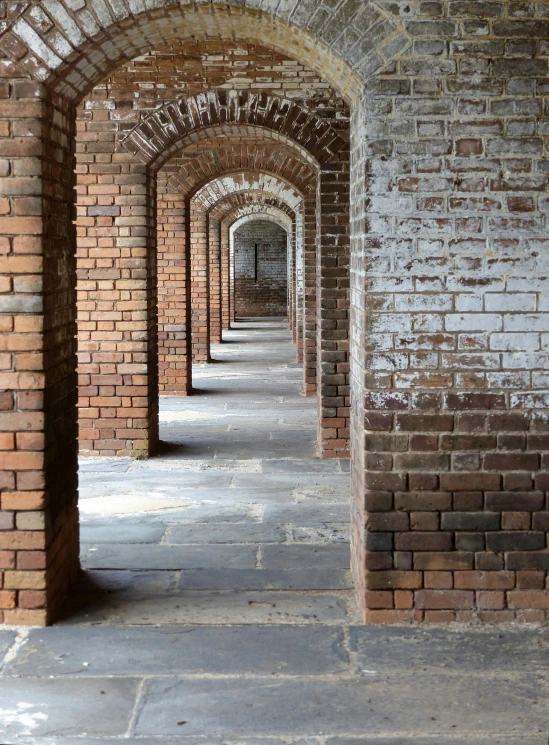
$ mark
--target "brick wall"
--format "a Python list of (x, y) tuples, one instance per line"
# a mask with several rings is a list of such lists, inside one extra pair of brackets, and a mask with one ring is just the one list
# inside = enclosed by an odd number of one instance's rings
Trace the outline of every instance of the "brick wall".
[[(351, 142), (350, 361), (354, 573), (366, 621), (543, 620), (547, 618), (547, 530), (549, 398), (547, 380), (547, 142), (548, 4), (502, 0), (410, 2), (281, 3), (263, 0), (261, 14), (241, 0), (184, 6), (171, 0), (125, 4), (102, 0), (52, 3), (0, 3), (2, 183), (2, 373), (5, 385), (0, 420), (3, 446), (0, 545), (4, 620), (46, 622), (76, 570), (74, 406), (74, 246), (70, 195), (74, 133), (73, 106), (90, 94), (80, 111), (76, 141), (78, 186), (77, 218), (83, 429), (90, 452), (129, 453), (154, 447), (156, 412), (155, 170), (196, 135), (204, 148), (223, 121), (238, 125), (234, 113), (248, 112), (323, 164), (345, 148), (349, 104), (352, 110)], [(298, 354), (303, 356), (305, 319), (304, 256), (303, 214), (296, 214), (295, 330)], [(221, 91), (235, 87), (248, 91), (264, 85), (262, 94), (219, 97), (201, 96), (174, 121), (165, 102), (190, 98), (206, 87)], [(191, 246), (191, 224), (204, 238), (207, 274), (207, 216), (192, 215), (187, 203), (186, 245)], [(192, 55), (182, 51), (182, 69), (173, 64), (182, 46), (194, 51), (197, 62), (187, 82), (182, 71)], [(345, 360), (321, 360), (319, 373), (340, 377)], [(269, 52), (261, 62), (236, 39)], [(323, 273), (316, 277), (316, 300), (323, 307)], [(208, 297), (208, 284), (196, 273), (192, 277)], [(317, 339), (317, 365), (328, 349)], [(307, 109), (319, 125), (299, 119)], [(320, 240), (316, 255), (329, 258)], [(117, 65), (112, 80), (97, 85)], [(236, 75), (244, 57), (246, 76)], [(202, 140), (195, 131), (212, 128)]]
[(548, 71), (547, 20), (533, 19), (547, 7), (532, 3), (459, 2), (424, 4), (422, 18), (404, 20), (414, 46), (367, 85), (362, 109), (355, 113), (353, 151), (353, 350), (353, 437), (366, 445), (353, 452), (354, 542), (364, 550), (353, 562), (368, 621), (544, 620), (547, 613), (547, 529), (549, 398), (547, 392), (547, 270), (546, 203), (547, 175), (546, 76)]
[(189, 324), (191, 303), (190, 282), (190, 253), (187, 249), (185, 198), (181, 193), (170, 189), (166, 178), (160, 177), (158, 181), (157, 212), (158, 319), (158, 344), (159, 392), (174, 395), (186, 395), (190, 392), (192, 384), (192, 363), (191, 336)]
[(287, 252), (288, 236), (285, 230), (273, 222), (265, 220), (255, 220), (239, 227), (233, 232), (235, 271), (235, 307), (236, 317), (287, 316)]

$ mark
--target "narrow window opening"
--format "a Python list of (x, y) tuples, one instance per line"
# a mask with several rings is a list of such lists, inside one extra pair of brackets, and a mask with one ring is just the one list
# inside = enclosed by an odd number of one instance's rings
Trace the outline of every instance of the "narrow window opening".
[(258, 278), (258, 244), (255, 244), (255, 253), (254, 274), (254, 282), (256, 282), (257, 284)]

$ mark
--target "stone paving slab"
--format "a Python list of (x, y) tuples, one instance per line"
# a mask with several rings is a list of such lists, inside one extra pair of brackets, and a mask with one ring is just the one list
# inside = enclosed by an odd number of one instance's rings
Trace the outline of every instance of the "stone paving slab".
[[(18, 741), (17, 745), (88, 745), (106, 745), (106, 742), (121, 743), (121, 745), (495, 745), (492, 735), (477, 737), (469, 734), (463, 738), (447, 737), (443, 735), (425, 736), (400, 736), (394, 737), (366, 737), (307, 738), (244, 738), (230, 739), (214, 737), (187, 737), (183, 736), (173, 737), (168, 736), (148, 737), (111, 738), (107, 741), (103, 738), (54, 738), (27, 738)], [(503, 735), (498, 735), (497, 745), (547, 745), (547, 738), (544, 734), (520, 737)]]
[(238, 544), (249, 543), (278, 543), (284, 541), (286, 537), (286, 530), (283, 525), (271, 523), (255, 523), (250, 521), (245, 523), (221, 523), (182, 525), (170, 525), (165, 533), (164, 544), (225, 544), (234, 543)]
[(181, 571), (177, 587), (181, 590), (266, 590), (308, 591), (315, 590), (350, 590), (353, 586), (348, 572), (342, 569), (324, 569), (326, 570), (296, 568), (292, 570), (266, 569), (240, 570), (222, 569), (186, 571)]
[(348, 569), (350, 565), (350, 551), (347, 544), (315, 545), (298, 544), (300, 545), (265, 545), (262, 549), (261, 566), (265, 569), (282, 569), (290, 570), (295, 567), (301, 569), (312, 569), (318, 571), (336, 569)]
[(79, 456), (79, 473), (82, 475), (96, 472), (100, 473), (111, 472), (125, 473), (135, 462), (134, 458), (118, 457), (93, 457)]
[(2, 671), (5, 657), (6, 653), (7, 654), (14, 642), (16, 637), (16, 634), (15, 630), (0, 630), (0, 672)]
[(458, 630), (431, 628), (409, 628), (401, 627), (383, 628), (368, 626), (359, 626), (349, 628), (350, 648), (355, 656), (358, 671), (364, 668), (390, 673), (396, 670), (419, 671), (434, 669), (453, 671), (469, 671), (534, 672), (549, 672), (549, 633), (547, 629), (496, 630), (485, 628), (472, 630), (463, 627)]
[(263, 520), (266, 522), (284, 522), (292, 525), (296, 527), (321, 527), (326, 524), (335, 522), (344, 523), (350, 523), (350, 506), (347, 504), (336, 503), (332, 504), (301, 504), (277, 505), (267, 505), (263, 514)]
[(130, 543), (134, 544), (155, 543), (160, 543), (165, 531), (165, 524), (161, 523), (153, 524), (136, 523), (134, 524), (119, 524), (114, 522), (111, 524), (95, 525), (83, 524), (80, 529), (80, 539), (83, 544), (90, 543)]
[(75, 592), (102, 593), (102, 592), (115, 593), (121, 592), (150, 593), (157, 594), (171, 591), (176, 587), (180, 572), (176, 570), (143, 570), (139, 571), (119, 570), (88, 570), (84, 574), (84, 579), (75, 586)]
[(137, 696), (139, 680), (130, 678), (114, 680), (106, 678), (86, 679), (54, 679), (2, 678), (0, 680), (0, 742), (7, 745), (21, 742), (19, 738), (29, 735), (37, 736), (44, 735), (98, 735), (107, 736), (124, 734), (129, 726)]
[(234, 472), (230, 488), (243, 488), (247, 489), (256, 488), (263, 490), (267, 488), (287, 488), (292, 490), (312, 490), (316, 487), (331, 487), (342, 491), (347, 489), (346, 503), (349, 503), (349, 491), (350, 487), (348, 475), (339, 473), (317, 473), (313, 472), (305, 473), (267, 473), (263, 471), (259, 473), (253, 472)]
[(148, 545), (144, 547), (134, 544), (83, 544), (82, 549), (82, 563), (85, 568), (96, 569), (119, 569), (150, 570), (163, 569), (167, 570), (223, 567), (232, 568), (253, 569), (256, 565), (256, 549), (251, 546), (202, 545), (182, 546)]
[[(323, 741), (323, 745), (496, 745), (492, 734), (476, 736), (471, 733), (462, 738), (448, 737), (444, 735), (422, 735), (410, 736), (406, 735), (394, 737), (359, 737), (329, 738)], [(548, 737), (543, 734), (536, 734), (517, 737), (503, 733), (498, 735), (497, 745), (548, 745)], [(274, 741), (270, 742), (275, 745)]]
[(188, 590), (182, 595), (122, 592), (113, 595), (108, 593), (96, 598), (74, 596), (67, 620), (63, 624), (147, 625), (194, 624), (324, 624), (333, 625), (352, 621), (348, 606), (354, 607), (348, 593), (324, 592), (312, 592), (244, 591), (240, 592), (194, 591)]
[(46, 630), (36, 629), (31, 631), (27, 640), (6, 670), (6, 675), (27, 676), (142, 676), (195, 674), (290, 675), (320, 675), (341, 673), (349, 670), (349, 658), (344, 646), (344, 637), (342, 628), (305, 626), (244, 626), (153, 628), (114, 628), (58, 627)]
[(186, 721), (185, 735), (249, 736), (302, 736), (409, 733), (458, 735), (471, 734), (532, 734), (547, 726), (548, 702), (538, 700), (545, 697), (541, 677), (513, 675), (511, 679), (483, 677), (403, 674), (374, 679), (322, 680), (311, 678), (274, 680), (266, 682), (259, 679), (203, 680), (148, 680), (135, 729), (136, 734), (176, 734), (180, 731), (177, 721)]
[(319, 544), (330, 543), (350, 543), (350, 528), (349, 524), (339, 523), (326, 523), (323, 527), (309, 528), (297, 527), (290, 530), (293, 541), (297, 543), (315, 543)]
[(265, 459), (263, 462), (263, 469), (264, 473), (340, 473), (341, 471), (338, 459), (333, 459), (323, 460), (309, 457), (302, 459), (296, 458), (279, 460), (275, 459)]
[[(182, 508), (159, 512), (143, 513), (139, 515), (139, 524), (170, 523), (210, 523), (245, 522), (253, 519), (252, 514), (253, 508), (248, 503), (214, 504), (207, 503), (205, 504), (195, 504)], [(100, 524), (115, 524), (122, 525), (135, 523), (135, 514), (108, 516), (83, 513), (81, 517), (81, 522), (91, 525)], [(259, 516), (254, 519), (259, 520)]]

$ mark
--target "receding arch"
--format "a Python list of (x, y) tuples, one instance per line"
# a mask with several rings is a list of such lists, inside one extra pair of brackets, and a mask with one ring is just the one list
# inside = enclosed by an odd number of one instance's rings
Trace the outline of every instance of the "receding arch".
[(324, 120), (314, 114), (302, 104), (276, 95), (246, 91), (209, 91), (165, 104), (134, 127), (122, 140), (123, 147), (154, 169), (158, 169), (176, 152), (181, 150), (187, 141), (202, 130), (208, 130), (208, 134), (222, 134), (225, 128), (233, 125), (258, 127), (278, 133), (281, 139), (294, 141), (320, 163), (329, 159), (345, 145), (345, 140)]
[(209, 210), (226, 197), (237, 192), (243, 192), (277, 198), (285, 202), (294, 210), (301, 206), (303, 197), (293, 185), (281, 177), (263, 173), (253, 174), (251, 178), (245, 173), (237, 172), (237, 173), (216, 178), (210, 181), (192, 196), (193, 202), (204, 209)]
[(231, 231), (235, 231), (242, 225), (257, 219), (263, 219), (275, 222), (289, 232), (292, 226), (292, 220), (287, 214), (275, 208), (266, 206), (260, 211), (248, 211), (244, 208), (238, 212), (239, 216), (234, 216), (234, 222), (230, 223), (229, 227)]
[(270, 138), (258, 140), (251, 145), (241, 140), (232, 139), (218, 147), (218, 140), (204, 140), (205, 149), (197, 154), (185, 150), (172, 158), (158, 173), (159, 179), (167, 180), (171, 187), (185, 193), (198, 190), (212, 179), (222, 174), (242, 171), (267, 173), (285, 178), (297, 187), (299, 191), (305, 192), (314, 186), (318, 173), (318, 167), (310, 157), (304, 157), (304, 150), (289, 143), (280, 143)]

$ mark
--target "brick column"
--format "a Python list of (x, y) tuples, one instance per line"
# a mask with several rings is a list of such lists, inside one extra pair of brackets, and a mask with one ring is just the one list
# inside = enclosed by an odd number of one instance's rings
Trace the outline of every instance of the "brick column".
[(221, 281), (221, 256), (220, 233), (220, 225), (219, 220), (208, 217), (208, 244), (209, 266), (209, 294), (210, 310), (209, 314), (210, 330), (210, 344), (219, 344), (222, 340), (222, 329), (221, 310), (222, 294)]
[(290, 329), (292, 333), (292, 340), (295, 345), (297, 333), (296, 328), (296, 222), (293, 221), (289, 245), (288, 264), (288, 285)]
[(303, 362), (304, 300), (304, 288), (303, 284), (304, 280), (303, 252), (304, 248), (304, 222), (303, 209), (296, 210), (296, 231), (295, 254), (295, 332), (296, 354), (296, 360), (299, 364)]
[(54, 104), (40, 85), (24, 80), (12, 80), (9, 85), (2, 83), (2, 106), (0, 122), (0, 144), (3, 156), (0, 207), (0, 331), (1, 340), (0, 369), (0, 623), (44, 625), (52, 620), (78, 570), (76, 373), (75, 312), (75, 233), (73, 219), (74, 156), (73, 152), (75, 112), (58, 98)]
[(188, 243), (190, 247), (191, 275), (191, 316), (192, 338), (192, 358), (194, 362), (210, 362), (210, 325), (209, 316), (210, 312), (209, 291), (208, 219), (205, 210), (191, 201), (187, 203), (188, 221)]
[(316, 291), (317, 213), (317, 195), (314, 191), (313, 194), (306, 196), (303, 201), (304, 230), (303, 235), (303, 367), (304, 393), (308, 396), (316, 395), (317, 385), (316, 379), (317, 375), (317, 314)]
[(349, 457), (350, 443), (350, 416), (349, 359), (349, 264), (350, 245), (349, 206), (349, 148), (343, 148), (334, 158), (322, 165), (319, 177), (319, 225), (317, 247), (316, 288), (317, 332), (316, 336), (317, 358), (317, 382), (320, 394), (319, 448), (321, 457)]
[(156, 280), (155, 225), (156, 181), (145, 166), (128, 153), (113, 153), (88, 168), (81, 162), (79, 167), (77, 207), (78, 219), (78, 318), (80, 447), (84, 453), (107, 455), (147, 455), (155, 449), (158, 439), (157, 284)]
[(185, 198), (180, 192), (172, 193), (164, 178), (159, 178), (159, 190), (157, 202), (157, 245), (158, 291), (159, 383), (159, 392), (174, 395), (186, 395), (190, 392), (192, 381), (191, 335), (188, 320), (190, 316), (190, 264), (189, 253), (186, 249)]
[(230, 278), (230, 260), (229, 237), (229, 227), (227, 221), (222, 221), (220, 225), (221, 270), (221, 299), (222, 321), (222, 330), (229, 330), (231, 326), (231, 315)]

